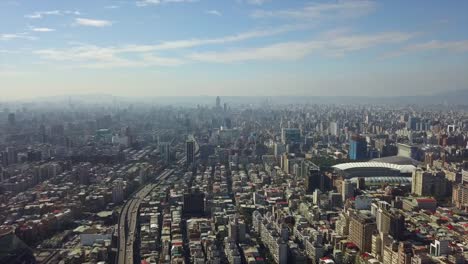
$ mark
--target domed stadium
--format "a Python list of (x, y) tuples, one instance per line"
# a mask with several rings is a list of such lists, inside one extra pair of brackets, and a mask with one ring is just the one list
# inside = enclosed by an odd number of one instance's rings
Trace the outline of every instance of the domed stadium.
[(346, 179), (350, 179), (358, 177), (368, 178), (379, 177), (411, 177), (412, 173), (417, 168), (413, 165), (402, 165), (384, 162), (369, 161), (371, 162), (362, 162), (344, 163), (332, 166), (332, 167), (336, 173)]

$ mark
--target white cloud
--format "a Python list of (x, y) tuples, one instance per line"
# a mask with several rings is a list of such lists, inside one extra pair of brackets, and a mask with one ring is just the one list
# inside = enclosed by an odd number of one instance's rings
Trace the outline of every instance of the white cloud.
[(27, 33), (15, 33), (13, 34), (0, 34), (0, 40), (6, 41), (18, 39), (33, 40), (37, 39), (36, 37), (32, 36), (31, 36)]
[(111, 6), (106, 6), (103, 8), (108, 9), (116, 9), (120, 8), (120, 6), (114, 5), (109, 5)]
[(98, 61), (101, 65), (105, 62), (111, 62), (121, 64), (124, 63), (118, 59), (122, 58), (126, 54), (144, 54), (147, 62), (164, 64), (168, 65), (182, 63), (168, 58), (154, 57), (149, 56), (153, 53), (167, 50), (184, 49), (206, 45), (215, 45), (242, 41), (250, 39), (275, 35), (294, 30), (300, 29), (302, 27), (294, 26), (285, 26), (281, 28), (250, 31), (218, 38), (208, 39), (194, 39), (182, 40), (163, 42), (159, 44), (151, 45), (127, 45), (115, 47), (101, 47), (93, 45), (89, 45), (77, 44), (70, 48), (64, 49), (46, 49), (35, 51), (34, 53), (45, 59), (57, 61), (86, 62), (84, 61)]
[(151, 45), (129, 45), (118, 48), (120, 52), (146, 52), (167, 50), (180, 49), (185, 49), (199, 46), (210, 45), (216, 45), (237, 42), (263, 37), (272, 36), (288, 32), (293, 31), (299, 30), (303, 28), (302, 26), (290, 25), (285, 26), (274, 29), (269, 29), (249, 31), (233, 35), (230, 35), (218, 38), (206, 39), (191, 39), (171, 41), (163, 42), (159, 44)]
[(278, 10), (269, 11), (267, 10), (257, 10), (252, 13), (252, 17), (257, 18), (276, 18), (299, 19), (305, 19), (309, 20), (327, 17), (342, 18), (362, 16), (374, 10), (376, 5), (373, 1), (365, 0), (352, 0), (348, 1), (339, 1), (331, 3), (310, 3), (301, 8), (294, 9)]
[(338, 51), (343, 52), (354, 51), (372, 47), (383, 44), (402, 43), (408, 40), (416, 35), (416, 33), (390, 32), (381, 33), (369, 35), (362, 35), (340, 36), (336, 36), (332, 38), (327, 41), (330, 48), (334, 49)]
[(182, 59), (163, 57), (149, 53), (143, 53), (137, 54), (136, 58), (130, 59), (124, 57), (118, 49), (106, 47), (100, 47), (92, 45), (82, 45), (84, 46), (79, 46), (68, 49), (56, 50), (58, 49), (48, 49), (35, 51), (34, 53), (45, 59), (56, 61), (68, 62), (74, 64), (79, 67), (92, 68), (110, 68), (133, 67), (164, 66), (176, 66), (184, 63)]
[(113, 25), (111, 21), (103, 20), (92, 19), (80, 18), (76, 18), (75, 20), (76, 24), (83, 26), (98, 27), (105, 27)]
[(220, 11), (216, 10), (207, 10), (206, 13), (212, 15), (218, 16), (222, 16), (222, 13)]
[(136, 5), (141, 7), (148, 6), (164, 4), (169, 3), (190, 3), (199, 1), (197, 0), (141, 0), (136, 2)]
[(34, 19), (38, 19), (43, 18), (46, 16), (54, 16), (73, 15), (78, 15), (82, 14), (78, 11), (64, 10), (51, 10), (49, 11), (38, 11), (31, 14), (25, 15), (26, 18)]
[(264, 5), (262, 4), (272, 1), (270, 0), (246, 0), (247, 3), (253, 5)]
[(55, 31), (55, 29), (44, 27), (32, 27), (31, 30), (35, 32), (51, 32)]
[(193, 53), (189, 55), (190, 59), (203, 62), (224, 63), (242, 62), (246, 61), (263, 60), (296, 60), (301, 59), (315, 52), (326, 55), (343, 56), (350, 52), (361, 50), (387, 44), (402, 43), (410, 39), (414, 34), (395, 32), (386, 32), (378, 34), (368, 35), (334, 36), (327, 39), (321, 39), (305, 41), (290, 42), (278, 43), (261, 47), (238, 50), (232, 50), (216, 52)]
[(256, 60), (293, 60), (302, 58), (309, 54), (313, 51), (321, 48), (321, 42), (311, 41), (309, 42), (288, 42), (275, 44), (263, 47), (222, 52), (217, 52), (195, 53), (189, 55), (189, 58), (193, 60), (205, 62), (224, 63), (242, 62)]
[(297, 41), (281, 42), (260, 47), (241, 49), (234, 49), (212, 52), (204, 52), (180, 53), (179, 57), (166, 57), (154, 54), (169, 50), (182, 50), (205, 45), (218, 45), (242, 41), (254, 38), (264, 37), (279, 34), (301, 28), (296, 26), (285, 26), (280, 28), (274, 29), (252, 31), (210, 39), (192, 39), (164, 42), (152, 45), (131, 45), (100, 47), (101, 46), (78, 44), (70, 48), (62, 49), (51, 49), (39, 50), (34, 53), (45, 59), (56, 61), (73, 62), (90, 67), (102, 68), (107, 67), (137, 67), (145, 65), (172, 66), (183, 64), (189, 61), (194, 61), (218, 63), (230, 63), (248, 61), (273, 60), (297, 60), (302, 59), (314, 53), (323, 55), (342, 56), (352, 52), (384, 45), (399, 44), (404, 43), (413, 37), (418, 33), (389, 32), (361, 35), (351, 33), (347, 31), (334, 31), (329, 34), (321, 34), (316, 38), (303, 41)]
[[(208, 39), (192, 39), (163, 42), (159, 44), (151, 45), (128, 45), (116, 47), (101, 47), (93, 45), (84, 45), (80, 44), (70, 48), (64, 49), (47, 49), (35, 51), (34, 53), (47, 60), (84, 63), (88, 66), (92, 65), (99, 68), (105, 67), (109, 67), (113, 64), (117, 67), (124, 67), (147, 65), (152, 65), (171, 66), (183, 64), (184, 60), (173, 58), (161, 57), (152, 53), (168, 50), (183, 49), (206, 45), (215, 45), (242, 41), (250, 39), (275, 35), (302, 28), (298, 26), (285, 26), (281, 28), (250, 31), (218, 38)], [(125, 59), (125, 54), (135, 54), (137, 59), (133, 60)]]
[(450, 52), (468, 52), (468, 40), (454, 41), (448, 41), (432, 40), (427, 42), (408, 45), (404, 47), (397, 51), (387, 53), (383, 55), (383, 58), (397, 57), (408, 53), (417, 52), (421, 52), (435, 50), (444, 50)]

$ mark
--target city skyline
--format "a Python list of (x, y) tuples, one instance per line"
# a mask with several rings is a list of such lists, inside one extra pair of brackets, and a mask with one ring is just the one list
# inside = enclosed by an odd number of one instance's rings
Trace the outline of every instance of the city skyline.
[(200, 0), (145, 0), (68, 2), (47, 0), (39, 2), (17, 1), (1, 1), (0, 14), (4, 23), (0, 23), (0, 83), (2, 99), (20, 99), (71, 94), (112, 94), (118, 96), (190, 96), (209, 95), (232, 96), (338, 96), (362, 95), (395, 96), (431, 94), (447, 91), (468, 89), (468, 32), (462, 25), (468, 24), (468, 18), (463, 14), (468, 5), (465, 1), (438, 2), (378, 1), (303, 1), (249, 0), (216, 1)]

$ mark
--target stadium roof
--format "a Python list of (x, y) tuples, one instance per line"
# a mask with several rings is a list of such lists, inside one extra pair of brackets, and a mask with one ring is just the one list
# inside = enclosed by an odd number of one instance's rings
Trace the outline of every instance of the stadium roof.
[(402, 173), (412, 173), (416, 168), (415, 166), (411, 165), (402, 165), (394, 164), (383, 162), (355, 162), (351, 163), (344, 163), (332, 166), (333, 168), (344, 171), (352, 169), (367, 168), (384, 168), (394, 170), (399, 170), (401, 174)]
[(398, 156), (388, 156), (390, 157), (385, 157), (373, 159), (372, 158), (371, 162), (379, 162), (395, 164), (400, 165), (412, 165), (417, 166), (421, 164), (421, 162), (414, 159), (408, 157)]
[[(412, 180), (412, 178), (408, 177), (403, 177), (383, 176), (379, 176), (377, 177), (365, 177), (365, 183), (368, 184), (378, 184), (382, 183), (397, 184), (411, 184)], [(357, 183), (358, 179), (358, 178), (354, 178), (350, 180)]]

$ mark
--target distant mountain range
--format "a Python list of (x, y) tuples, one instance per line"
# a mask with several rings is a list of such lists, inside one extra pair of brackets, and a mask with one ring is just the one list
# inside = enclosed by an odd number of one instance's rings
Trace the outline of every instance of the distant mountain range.
[[(255, 105), (268, 103), (275, 104), (304, 104), (308, 103), (313, 104), (381, 104), (404, 105), (410, 105), (414, 104), (421, 105), (445, 105), (447, 106), (460, 105), (468, 106), (468, 90), (459, 90), (455, 91), (440, 92), (431, 95), (407, 96), (310, 96), (221, 96), (222, 102), (226, 102), (229, 104), (251, 104)], [(112, 104), (116, 102), (126, 103), (139, 102), (154, 103), (168, 105), (214, 105), (216, 96), (156, 96), (134, 97), (115, 96), (108, 94), (92, 94), (80, 95), (74, 95), (45, 97), (37, 99), (35, 101), (62, 102), (75, 102), (93, 104)]]

